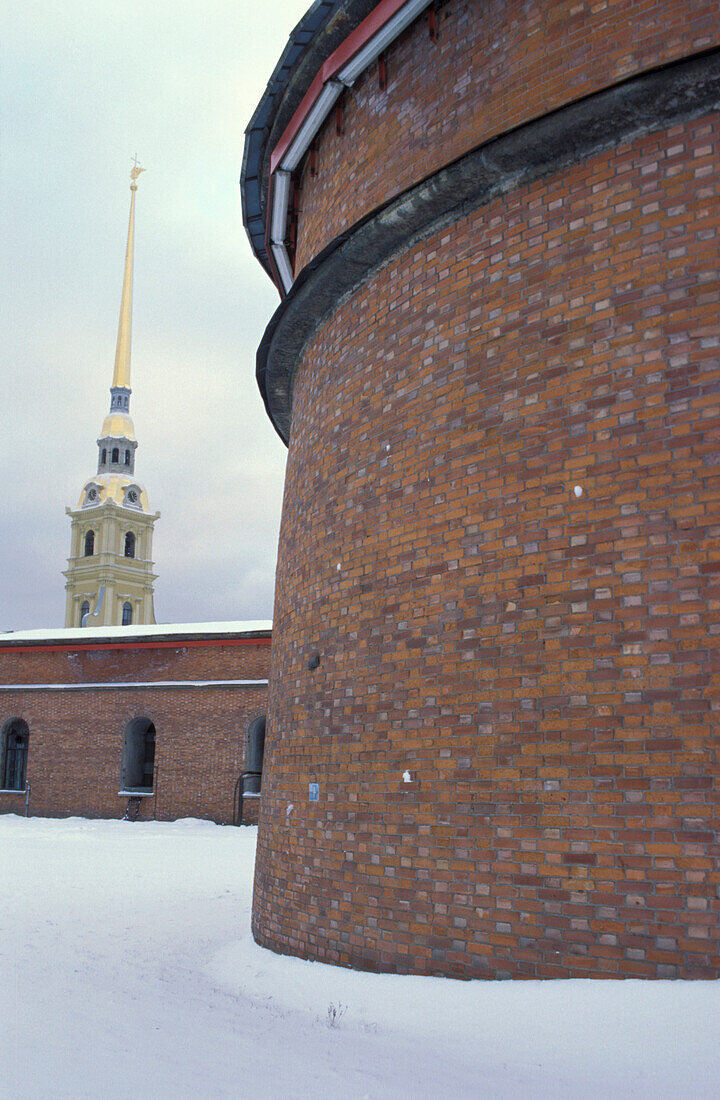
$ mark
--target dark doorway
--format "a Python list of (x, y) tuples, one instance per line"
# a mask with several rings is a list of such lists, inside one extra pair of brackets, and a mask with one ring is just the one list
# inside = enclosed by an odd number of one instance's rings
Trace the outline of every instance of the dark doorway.
[(3, 729), (0, 743), (1, 763), (0, 779), (4, 790), (15, 790), (19, 791), (25, 788), (27, 761), (29, 742), (29, 727), (23, 719), (13, 719), (6, 723)]
[(146, 717), (138, 717), (127, 724), (124, 736), (121, 782), (123, 790), (149, 792), (153, 789), (155, 746), (156, 732), (154, 724)]

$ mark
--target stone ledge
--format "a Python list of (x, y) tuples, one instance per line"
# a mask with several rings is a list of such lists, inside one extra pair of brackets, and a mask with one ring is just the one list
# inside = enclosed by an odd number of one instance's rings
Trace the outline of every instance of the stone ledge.
[(398, 253), (453, 220), (500, 195), (648, 133), (700, 116), (720, 107), (720, 50), (715, 50), (647, 72), (553, 112), (478, 147), (374, 210), (331, 243), (300, 272), (299, 276), (267, 326), (257, 354), (256, 378), (270, 419), (286, 445), (291, 431), (293, 375), (304, 349), (330, 312), (369, 276)]

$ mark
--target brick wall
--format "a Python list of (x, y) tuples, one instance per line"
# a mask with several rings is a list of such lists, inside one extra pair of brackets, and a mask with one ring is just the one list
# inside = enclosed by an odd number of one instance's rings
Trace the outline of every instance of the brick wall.
[(424, 15), (386, 52), (386, 88), (381, 89), (376, 65), (365, 72), (344, 99), (342, 134), (338, 135), (333, 111), (317, 138), (316, 175), (311, 174), (308, 159), (301, 177), (302, 193), (296, 273), (335, 236), (376, 206), (482, 142), (637, 73), (720, 44), (720, 21), (715, 0), (539, 0), (530, 4), (509, 0), (449, 0), (437, 10), (437, 40), (432, 43)]
[(0, 682), (5, 683), (72, 683), (161, 680), (261, 678), (267, 677), (269, 640), (263, 642), (240, 640), (219, 643), (208, 640), (154, 643), (140, 640), (129, 647), (110, 642), (84, 646), (56, 644), (25, 646), (11, 645), (3, 648), (0, 638)]
[[(649, 135), (492, 201), (397, 256), (333, 311), (305, 352), (297, 374), (278, 569), (266, 759), (253, 921), (258, 942), (286, 952), (364, 968), (481, 977), (718, 977), (718, 716), (720, 709), (720, 465), (718, 114)], [(328, 200), (312, 216), (332, 222)]]
[[(30, 730), (27, 776), (30, 786), (29, 812), (36, 816), (121, 817), (128, 803), (127, 795), (119, 796), (124, 733), (129, 721), (146, 716), (156, 727), (155, 775), (152, 796), (141, 798), (139, 818), (173, 819), (190, 815), (223, 823), (232, 821), (235, 782), (243, 770), (248, 723), (266, 710), (267, 687), (209, 686), (184, 686), (181, 681), (248, 680), (267, 678), (270, 652), (269, 639), (238, 643), (155, 645), (141, 642), (129, 648), (67, 645), (0, 647), (0, 728), (11, 718), (24, 718)], [(25, 794), (0, 793), (0, 812), (25, 813)], [(106, 685), (100, 688), (17, 690), (19, 684), (73, 685), (85, 683)], [(246, 803), (245, 822), (257, 820), (257, 800)], [(177, 681), (181, 686), (152, 686), (153, 681)]]

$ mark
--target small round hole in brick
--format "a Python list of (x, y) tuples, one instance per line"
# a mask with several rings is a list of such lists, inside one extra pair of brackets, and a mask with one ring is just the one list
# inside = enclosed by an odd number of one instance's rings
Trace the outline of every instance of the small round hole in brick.
[(308, 670), (313, 671), (319, 667), (320, 663), (320, 655), (318, 652), (314, 652), (310, 657), (307, 663)]

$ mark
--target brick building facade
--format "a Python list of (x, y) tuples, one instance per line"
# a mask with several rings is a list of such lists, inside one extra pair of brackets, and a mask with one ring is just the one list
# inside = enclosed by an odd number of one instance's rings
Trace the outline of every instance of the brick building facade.
[[(246, 766), (247, 735), (250, 724), (265, 713), (270, 649), (270, 623), (223, 623), (182, 626), (95, 627), (73, 630), (29, 631), (0, 635), (0, 813), (121, 818), (128, 810), (133, 818), (170, 820), (182, 817), (198, 817), (222, 823), (233, 822), (236, 785)], [(243, 822), (256, 820), (258, 798), (245, 797)]]
[(253, 917), (257, 941), (276, 950), (361, 968), (467, 977), (718, 977), (718, 757), (720, 705), (720, 465), (719, 259), (720, 35), (716, 4), (698, 1), (452, 0), (439, 4), (342, 2), (314, 5), (296, 30), (248, 129), (243, 174), (245, 220), (254, 249), (283, 298), (258, 352), (258, 377), (269, 414), (289, 448), (277, 581), (266, 754)]

